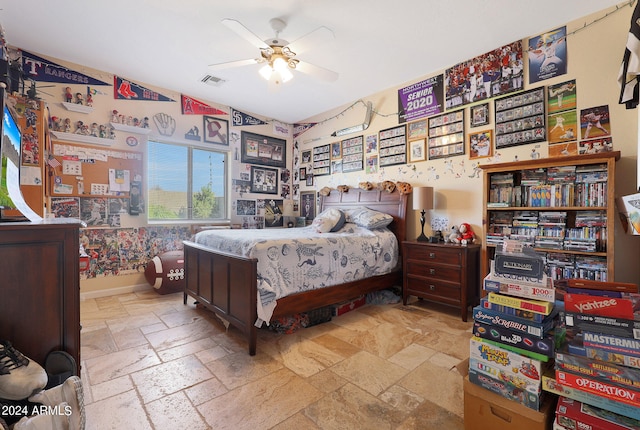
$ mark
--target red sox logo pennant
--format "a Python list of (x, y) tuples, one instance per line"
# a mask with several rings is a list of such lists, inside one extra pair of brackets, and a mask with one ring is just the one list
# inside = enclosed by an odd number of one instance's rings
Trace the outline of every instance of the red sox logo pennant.
[(174, 100), (130, 81), (114, 75), (114, 98), (117, 99), (136, 100), (153, 101), (169, 101), (173, 102)]

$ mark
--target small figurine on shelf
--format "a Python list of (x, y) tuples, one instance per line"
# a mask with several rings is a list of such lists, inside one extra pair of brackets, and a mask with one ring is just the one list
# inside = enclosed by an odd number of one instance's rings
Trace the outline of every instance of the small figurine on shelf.
[(110, 139), (114, 139), (116, 138), (115, 129), (112, 127), (110, 127), (109, 130), (109, 137)]
[(113, 111), (112, 109), (111, 122), (115, 123), (119, 122), (119, 118), (118, 111), (114, 109)]
[(126, 125), (131, 126), (133, 126), (133, 118), (132, 116), (128, 116), (126, 120)]
[(77, 121), (75, 125), (76, 125), (76, 128), (74, 132), (76, 134), (81, 134), (83, 133), (82, 130), (84, 124), (83, 121)]
[(93, 100), (92, 95), (89, 91), (87, 94), (86, 102), (86, 106), (91, 107), (93, 106)]
[(98, 124), (94, 122), (94, 123), (91, 124), (90, 133), (91, 136), (95, 137), (99, 137), (99, 135)]
[(133, 126), (138, 127), (140, 127), (141, 124), (139, 119), (137, 118), (133, 118)]
[(149, 128), (149, 119), (148, 117), (144, 117), (140, 126), (143, 128)]
[(65, 90), (65, 100), (67, 103), (71, 103), (73, 98), (73, 95), (70, 87), (66, 87)]
[(60, 131), (68, 133), (71, 133), (71, 122), (69, 118), (65, 118), (64, 121), (62, 128)]
[(99, 136), (97, 137), (103, 138), (107, 138), (107, 133), (106, 126), (104, 125), (100, 125), (99, 128)]
[(460, 238), (460, 243), (464, 245), (470, 244), (474, 243), (476, 237), (471, 227), (468, 223), (462, 223), (459, 228)]
[(50, 129), (54, 131), (61, 131), (61, 120), (60, 118), (56, 116), (52, 116), (51, 119)]
[(84, 96), (82, 95), (83, 94), (79, 92), (75, 94), (75, 103), (78, 104), (82, 105), (84, 102)]

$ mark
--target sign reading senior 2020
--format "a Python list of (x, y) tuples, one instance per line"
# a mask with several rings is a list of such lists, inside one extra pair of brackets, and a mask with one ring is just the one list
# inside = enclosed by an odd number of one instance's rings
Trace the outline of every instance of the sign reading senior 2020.
[(398, 90), (398, 115), (399, 123), (406, 122), (444, 112), (443, 105), (444, 92), (443, 81), (443, 75), (438, 75)]

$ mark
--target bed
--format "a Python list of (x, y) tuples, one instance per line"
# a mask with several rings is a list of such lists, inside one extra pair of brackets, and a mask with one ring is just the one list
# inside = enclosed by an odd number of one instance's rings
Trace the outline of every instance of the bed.
[[(257, 322), (259, 322), (258, 285), (262, 280), (258, 270), (258, 259), (240, 255), (235, 252), (213, 248), (193, 241), (184, 241), (185, 275), (184, 304), (190, 296), (206, 308), (241, 331), (247, 337), (249, 354), (255, 356), (257, 339)], [(273, 319), (313, 310), (355, 298), (364, 294), (402, 284), (401, 264), (399, 260), (392, 271), (382, 274), (371, 273), (372, 277), (344, 282), (334, 285), (279, 297), (269, 317)], [(352, 209), (363, 206), (392, 216), (394, 221), (387, 227), (397, 239), (398, 255), (406, 232), (406, 221), (407, 195), (401, 195), (397, 190), (392, 193), (376, 190), (367, 191), (358, 189), (350, 189), (346, 194), (334, 190), (327, 196), (320, 196), (319, 213), (331, 208)], [(304, 227), (294, 229), (269, 229), (279, 230), (285, 235), (285, 230), (297, 230), (304, 231)], [(242, 231), (234, 230), (236, 234)]]

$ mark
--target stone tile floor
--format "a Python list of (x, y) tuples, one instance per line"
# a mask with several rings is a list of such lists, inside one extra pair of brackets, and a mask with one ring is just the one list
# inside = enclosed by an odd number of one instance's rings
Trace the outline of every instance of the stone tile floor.
[(227, 331), (223, 323), (209, 311), (195, 307), (192, 299), (184, 306), (182, 293), (160, 296), (152, 291), (84, 300), (81, 304), (82, 338), (82, 378), (84, 386), (88, 429), (252, 429), (463, 429), (463, 400), (462, 377), (455, 366), (468, 357), (472, 322), (461, 322), (458, 310), (415, 299), (407, 305), (368, 305), (334, 318), (329, 322), (288, 334), (281, 334), (265, 329), (259, 331), (257, 354), (253, 357), (248, 355), (245, 339), (232, 327)]

